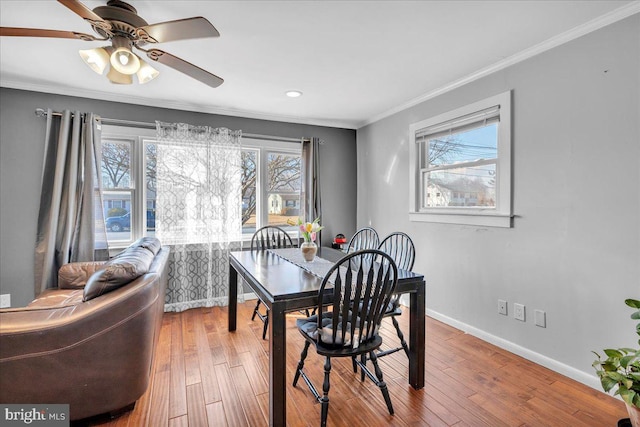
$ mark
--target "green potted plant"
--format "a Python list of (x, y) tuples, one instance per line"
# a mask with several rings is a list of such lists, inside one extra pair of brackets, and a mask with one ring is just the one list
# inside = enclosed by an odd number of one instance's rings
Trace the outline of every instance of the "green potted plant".
[[(600, 380), (603, 388), (606, 393), (617, 387), (614, 394), (620, 395), (627, 407), (631, 422), (633, 427), (640, 427), (640, 348), (619, 348), (617, 349), (605, 349), (604, 352), (607, 358), (603, 360), (598, 353), (594, 352), (598, 359), (594, 361), (593, 365)], [(637, 309), (630, 317), (636, 320), (640, 320), (640, 300), (628, 299), (624, 301), (627, 306)], [(636, 332), (640, 337), (640, 322), (636, 326)], [(640, 338), (637, 343), (640, 345)]]

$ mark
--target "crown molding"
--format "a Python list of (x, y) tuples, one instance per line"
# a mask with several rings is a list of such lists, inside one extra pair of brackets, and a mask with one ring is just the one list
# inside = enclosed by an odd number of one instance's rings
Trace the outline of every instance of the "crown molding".
[(350, 129), (356, 129), (356, 124), (351, 121), (327, 120), (308, 118), (303, 118), (295, 116), (275, 115), (251, 111), (224, 108), (207, 105), (202, 105), (178, 102), (169, 100), (162, 100), (143, 98), (112, 93), (75, 88), (25, 82), (0, 78), (0, 87), (14, 89), (85, 98), (153, 107), (220, 115), (245, 118), (317, 126)]
[(640, 12), (640, 1), (637, 0), (583, 24), (506, 58), (491, 65), (441, 87), (372, 117), (358, 124), (357, 129), (361, 128), (443, 94), (513, 65), (597, 30)]
[(358, 129), (424, 102), (544, 52), (640, 12), (640, 0), (636, 0), (628, 4), (543, 42), (443, 86), (360, 122), (345, 120), (306, 118), (295, 116), (286, 116), (243, 110), (179, 102), (168, 100), (156, 100), (105, 92), (58, 86), (51, 84), (32, 83), (0, 78), (0, 87), (95, 99), (139, 105), (237, 117), (318, 126), (351, 129)]

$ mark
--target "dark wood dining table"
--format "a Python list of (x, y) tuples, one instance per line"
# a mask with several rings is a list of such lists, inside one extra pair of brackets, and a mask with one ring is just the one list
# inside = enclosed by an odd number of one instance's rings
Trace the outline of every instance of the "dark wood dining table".
[[(235, 331), (237, 323), (237, 308), (238, 276), (242, 277), (251, 289), (270, 310), (269, 331), (269, 426), (286, 426), (286, 313), (299, 310), (316, 307), (318, 302), (318, 291), (322, 282), (322, 278), (268, 250), (262, 251), (243, 251), (231, 252), (229, 258), (229, 285), (228, 328), (230, 332)], [(425, 283), (423, 275), (399, 269), (397, 293), (410, 293), (410, 314), (408, 379), (411, 386), (416, 389), (424, 388), (425, 334)], [(339, 260), (346, 253), (332, 248), (323, 247), (318, 249), (318, 257), (333, 262)]]

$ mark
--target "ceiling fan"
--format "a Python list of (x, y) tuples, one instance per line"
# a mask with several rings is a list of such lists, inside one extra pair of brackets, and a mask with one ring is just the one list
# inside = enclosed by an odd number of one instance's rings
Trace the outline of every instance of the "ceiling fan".
[(108, 0), (106, 6), (99, 6), (92, 10), (77, 0), (57, 0), (62, 4), (87, 21), (99, 36), (69, 31), (6, 27), (0, 27), (0, 36), (44, 37), (78, 39), (86, 41), (110, 41), (112, 45), (79, 51), (81, 57), (90, 68), (99, 74), (103, 74), (109, 64), (109, 70), (106, 76), (113, 84), (131, 84), (135, 73), (140, 84), (146, 83), (156, 77), (160, 73), (132, 52), (133, 48), (145, 53), (150, 60), (163, 64), (214, 88), (223, 84), (223, 79), (197, 66), (161, 50), (153, 48), (145, 49), (144, 45), (187, 39), (210, 37), (219, 37), (219, 31), (204, 17), (196, 17), (152, 24), (148, 24), (137, 12), (133, 6), (120, 0)]

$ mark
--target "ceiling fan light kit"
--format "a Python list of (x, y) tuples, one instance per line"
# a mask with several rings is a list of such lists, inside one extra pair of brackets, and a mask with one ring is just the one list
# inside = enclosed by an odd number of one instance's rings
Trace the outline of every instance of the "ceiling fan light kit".
[(107, 73), (107, 77), (111, 83), (117, 84), (126, 85), (132, 84), (133, 79), (132, 75), (120, 73), (111, 65), (109, 72)]
[(110, 58), (108, 52), (103, 48), (95, 48), (93, 49), (83, 50), (79, 50), (79, 54), (86, 64), (94, 71), (98, 74), (102, 75), (107, 66), (110, 62)]
[(112, 38), (112, 44), (115, 49), (110, 58), (111, 64), (119, 73), (131, 75), (136, 73), (140, 67), (140, 59), (132, 52), (131, 48), (132, 44), (129, 39), (118, 36)]
[[(132, 52), (122, 41), (118, 42), (114, 40), (114, 47), (103, 47), (79, 51), (80, 56), (89, 67), (98, 74), (102, 75), (105, 71), (106, 67), (110, 65), (110, 69), (106, 76), (110, 82), (116, 84), (133, 84), (132, 74), (136, 74), (139, 84), (144, 84), (152, 80), (158, 76), (159, 72)], [(115, 45), (121, 46), (115, 49)]]
[(142, 46), (148, 43), (152, 44), (187, 39), (211, 37), (219, 37), (219, 33), (209, 21), (202, 17), (197, 17), (150, 24), (137, 14), (137, 10), (132, 6), (120, 0), (108, 0), (106, 6), (100, 6), (91, 10), (78, 0), (57, 0), (62, 4), (87, 21), (100, 38), (86, 34), (67, 31), (5, 27), (0, 27), (0, 36), (44, 37), (77, 39), (85, 41), (111, 41), (112, 45), (79, 51), (81, 58), (96, 73), (102, 75), (109, 65), (109, 70), (106, 76), (112, 84), (132, 84), (133, 80), (132, 75), (136, 74), (139, 84), (145, 84), (158, 76), (159, 72), (133, 52), (134, 48), (147, 54), (148, 58), (164, 65), (215, 88), (224, 83), (223, 79), (197, 66), (158, 49), (145, 50)]
[(152, 67), (146, 62), (140, 59), (140, 67), (136, 74), (139, 84), (144, 84), (152, 80), (158, 76), (159, 72)]

